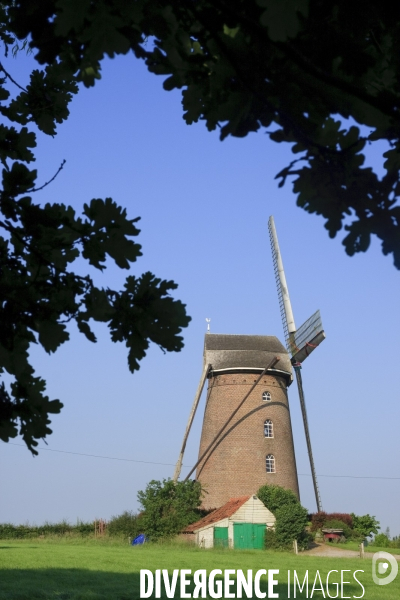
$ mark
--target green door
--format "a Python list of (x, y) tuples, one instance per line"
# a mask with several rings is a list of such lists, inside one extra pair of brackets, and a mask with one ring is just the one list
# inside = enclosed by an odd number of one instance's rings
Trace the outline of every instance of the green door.
[(264, 545), (265, 535), (266, 525), (262, 524), (253, 524), (253, 532), (254, 546), (252, 546), (256, 549), (264, 549), (265, 543)]
[(214, 527), (214, 547), (228, 547), (228, 527)]
[(264, 549), (264, 539), (266, 524), (238, 523), (234, 523), (234, 548), (243, 549)]

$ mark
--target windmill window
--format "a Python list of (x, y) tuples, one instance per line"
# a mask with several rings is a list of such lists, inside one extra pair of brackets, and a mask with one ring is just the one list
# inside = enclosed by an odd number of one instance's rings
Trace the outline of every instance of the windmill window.
[(273, 424), (271, 420), (269, 419), (267, 419), (264, 423), (264, 433), (266, 438), (273, 438)]
[(269, 391), (265, 391), (262, 393), (262, 397), (263, 401), (271, 401), (271, 393)]
[(266, 456), (266, 472), (269, 473), (275, 473), (276, 469), (275, 468), (275, 457), (272, 455), (270, 454)]

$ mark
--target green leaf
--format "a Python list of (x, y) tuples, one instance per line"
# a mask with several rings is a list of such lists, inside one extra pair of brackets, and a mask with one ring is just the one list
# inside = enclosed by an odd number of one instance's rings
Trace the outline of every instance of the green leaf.
[(66, 326), (58, 322), (49, 320), (38, 322), (36, 325), (39, 336), (39, 341), (48, 353), (55, 352), (60, 345), (69, 339), (69, 334), (66, 330)]
[(224, 34), (232, 38), (235, 38), (239, 30), (239, 27), (231, 28), (224, 24), (223, 29)]
[(120, 268), (128, 269), (133, 262), (141, 255), (141, 246), (129, 239), (138, 235), (140, 230), (134, 225), (140, 218), (128, 219), (126, 209), (121, 209), (110, 197), (105, 200), (99, 199), (93, 199), (89, 205), (84, 204), (84, 214), (90, 219), (90, 226), (86, 230), (83, 242), (83, 255), (94, 267), (101, 269), (105, 266), (101, 264), (105, 261), (107, 253), (113, 259)]
[(266, 8), (260, 19), (261, 24), (267, 28), (269, 37), (274, 41), (280, 41), (284, 42), (289, 38), (294, 38), (299, 32), (301, 28), (301, 24), (298, 13), (307, 18), (308, 12), (308, 0), (256, 0), (258, 5)]
[(86, 308), (86, 312), (80, 315), (79, 320), (83, 319), (88, 320), (92, 318), (97, 321), (107, 322), (113, 316), (114, 312), (107, 295), (106, 291), (95, 287), (91, 287), (84, 297), (84, 301)]
[(58, 13), (55, 20), (55, 35), (60, 36), (66, 36), (71, 30), (78, 31), (82, 28), (89, 9), (91, 4), (90, 0), (57, 0), (56, 5), (57, 5)]
[(79, 331), (85, 335), (88, 340), (94, 343), (97, 342), (96, 336), (94, 334), (90, 328), (87, 322), (84, 321), (80, 319), (77, 319), (77, 324)]
[(37, 171), (35, 170), (30, 171), (25, 165), (19, 162), (14, 162), (11, 168), (11, 170), (7, 171), (3, 168), (3, 187), (4, 193), (10, 196), (17, 196), (23, 194), (33, 187), (35, 181), (37, 176)]

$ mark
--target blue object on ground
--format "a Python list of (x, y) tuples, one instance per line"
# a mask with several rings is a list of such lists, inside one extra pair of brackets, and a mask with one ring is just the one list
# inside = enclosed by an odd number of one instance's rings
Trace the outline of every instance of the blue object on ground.
[(144, 543), (144, 542), (148, 540), (144, 534), (139, 534), (136, 538), (132, 540), (131, 544), (134, 545), (139, 545)]

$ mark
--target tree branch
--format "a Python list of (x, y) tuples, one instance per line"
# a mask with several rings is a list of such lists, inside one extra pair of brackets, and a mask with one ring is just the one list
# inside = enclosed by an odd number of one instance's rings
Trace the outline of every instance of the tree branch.
[(18, 88), (27, 93), (27, 90), (18, 84), (12, 77), (5, 69), (1, 62), (0, 63), (0, 71), (4, 72), (4, 73), (8, 79), (18, 87)]
[[(327, 73), (319, 68), (306, 57), (302, 55), (296, 47), (291, 42), (275, 42), (268, 38), (266, 30), (260, 23), (250, 18), (244, 13), (239, 14), (227, 3), (222, 0), (218, 0), (217, 3), (219, 5), (221, 12), (227, 12), (236, 19), (239, 25), (242, 21), (248, 26), (264, 46), (268, 46), (266, 40), (281, 51), (306, 73), (330, 85), (347, 94), (354, 96), (390, 117), (399, 118), (399, 110), (391, 108), (398, 105), (398, 99), (393, 96), (393, 103), (388, 101), (384, 102), (378, 100), (362, 90), (348, 82), (334, 75)], [(198, 11), (195, 16), (201, 21)], [(371, 32), (374, 41), (377, 43), (373, 32)]]
[(39, 191), (43, 189), (47, 186), (54, 181), (63, 168), (66, 162), (66, 158), (65, 160), (64, 158), (59, 168), (55, 174), (51, 179), (41, 186), (37, 188), (33, 188), (26, 191), (30, 193), (31, 193)]
[[(28, 251), (31, 252), (37, 256), (43, 264), (47, 265), (49, 268), (53, 269), (59, 274), (67, 275), (72, 274), (65, 269), (61, 269), (45, 258), (42, 254), (32, 247), (30, 243), (25, 240), (23, 236), (20, 235), (17, 229), (13, 227), (9, 222), (0, 221), (0, 226), (11, 234), (15, 236)], [(74, 277), (93, 286), (93, 282), (91, 280), (88, 276), (83, 277), (74, 273)]]

